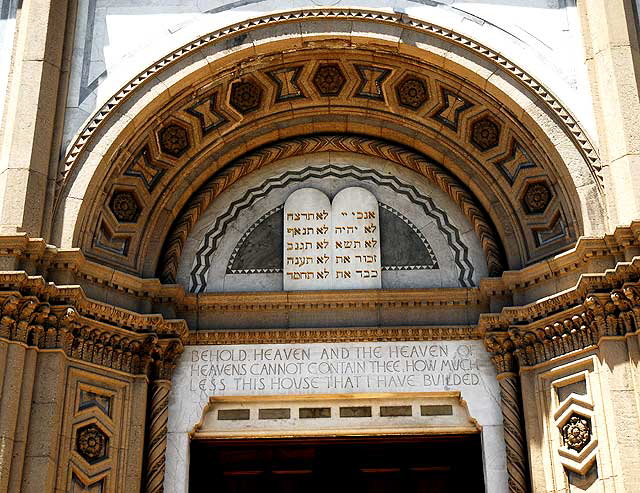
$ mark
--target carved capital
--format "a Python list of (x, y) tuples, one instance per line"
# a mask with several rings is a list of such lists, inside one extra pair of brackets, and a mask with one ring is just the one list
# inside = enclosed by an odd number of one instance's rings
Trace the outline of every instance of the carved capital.
[[(56, 286), (49, 284), (42, 295), (23, 295), (18, 292), (0, 292), (0, 337), (42, 349), (59, 349), (72, 358), (133, 374), (149, 374), (154, 358), (158, 359), (159, 367), (156, 372), (160, 378), (170, 378), (177, 357), (183, 349), (180, 337), (186, 335), (180, 330), (178, 334), (167, 329), (173, 326), (154, 316), (137, 315), (110, 306), (109, 316), (97, 320), (96, 312), (82, 313), (84, 307), (80, 301), (81, 308), (67, 305), (54, 305), (41, 299), (49, 299), (52, 294), (59, 294)], [(149, 331), (149, 327), (158, 328), (158, 333)], [(150, 319), (145, 325), (145, 317)], [(184, 325), (176, 325), (179, 329)]]
[(626, 285), (621, 289), (616, 289), (604, 294), (588, 294), (581, 305), (566, 310), (550, 320), (548, 316), (539, 326), (530, 323), (527, 327), (512, 327), (507, 330), (501, 328), (489, 331), (485, 337), (485, 344), (499, 373), (513, 371), (518, 368), (536, 365), (560, 356), (598, 344), (600, 338), (608, 336), (621, 336), (637, 332), (640, 322), (640, 294), (637, 286)]

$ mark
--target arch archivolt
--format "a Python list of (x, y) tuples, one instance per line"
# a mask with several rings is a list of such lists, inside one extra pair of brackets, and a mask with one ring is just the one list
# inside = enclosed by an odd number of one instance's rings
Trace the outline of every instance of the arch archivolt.
[(516, 268), (567, 248), (581, 234), (603, 228), (592, 221), (588, 209), (601, 207), (597, 162), (577, 124), (549, 94), (541, 95), (516, 69), (469, 40), (452, 38), (452, 33), (411, 25), (411, 35), (421, 34), (420, 42), (402, 43), (408, 27), (398, 28), (395, 16), (361, 18), (378, 27), (347, 36), (339, 23), (329, 32), (326, 18), (314, 17), (304, 26), (293, 16), (269, 31), (261, 22), (198, 40), (142, 75), (108, 104), (83, 132), (69, 154), (57, 202), (57, 238), (63, 246), (68, 237), (91, 258), (139, 275), (159, 274), (172, 281), (170, 265), (186, 232), (180, 225), (192, 223), (207, 204), (201, 198), (213, 182), (220, 191), (237, 179), (238, 168), (245, 174), (272, 161), (288, 146), (298, 152), (315, 152), (310, 136), (331, 133), (329, 147), (351, 142), (349, 151), (381, 154), (429, 177), (443, 189), (455, 185), (457, 191), (447, 191), (473, 223), (489, 261), (498, 264), (500, 244), (505, 245), (506, 267)]

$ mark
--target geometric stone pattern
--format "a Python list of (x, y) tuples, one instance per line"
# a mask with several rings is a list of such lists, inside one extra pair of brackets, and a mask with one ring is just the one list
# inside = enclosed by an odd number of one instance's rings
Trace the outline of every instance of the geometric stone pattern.
[(301, 66), (295, 66), (293, 67), (287, 67), (280, 69), (267, 72), (267, 74), (277, 86), (276, 96), (275, 98), (276, 102), (305, 97), (304, 93), (297, 83), (301, 71), (303, 67)]
[[(381, 266), (383, 271), (420, 270), (439, 269), (438, 262), (429, 243), (420, 230), (398, 211), (383, 203), (379, 203), (380, 227)], [(226, 271), (227, 274), (247, 274), (282, 273), (283, 258), (282, 254), (283, 244), (282, 236), (284, 228), (283, 206), (278, 206), (264, 215), (245, 231), (231, 254)]]
[(93, 464), (101, 461), (107, 458), (108, 451), (109, 439), (101, 429), (95, 425), (95, 423), (78, 429), (76, 433), (76, 448), (78, 452), (88, 463)]
[[(397, 163), (420, 171), (425, 177), (439, 186), (446, 185), (444, 190), (459, 207), (471, 223), (479, 238), (491, 273), (500, 272), (502, 268), (501, 252), (491, 227), (486, 221), (482, 212), (478, 209), (473, 200), (455, 181), (436, 166), (420, 156), (400, 147), (383, 144), (374, 140), (357, 137), (335, 136), (325, 136), (284, 141), (277, 146), (272, 146), (237, 163), (225, 176), (217, 177), (209, 182), (194, 196), (186, 207), (183, 217), (175, 226), (166, 241), (169, 246), (165, 253), (158, 270), (158, 275), (165, 281), (175, 282), (175, 276), (183, 245), (183, 238), (188, 237), (189, 232), (204, 210), (226, 187), (245, 174), (244, 168), (255, 170), (277, 159), (304, 154), (307, 148), (317, 151), (355, 151), (374, 156), (394, 159)], [(227, 226), (228, 218), (224, 221), (220, 218), (214, 232), (212, 230), (206, 240), (208, 247), (214, 248)], [(468, 270), (463, 260), (466, 256), (464, 250), (457, 250), (459, 255), (461, 272), (467, 272), (459, 278), (461, 285), (470, 285), (472, 268)], [(206, 283), (205, 279), (193, 274), (190, 285), (203, 287)], [(233, 205), (234, 209), (246, 203), (248, 199), (257, 190), (247, 190), (243, 202)], [(264, 184), (272, 182), (279, 184), (280, 177), (273, 177)], [(354, 173), (359, 172), (357, 168), (348, 167)], [(194, 272), (199, 270), (202, 264), (198, 264)], [(316, 168), (309, 168), (312, 172)]]
[[(321, 167), (309, 167), (299, 171), (291, 170), (267, 180), (260, 186), (247, 190), (242, 201), (234, 204), (225, 212), (220, 214), (215, 224), (204, 236), (201, 247), (198, 251), (190, 275), (190, 288), (192, 292), (205, 292), (207, 284), (207, 273), (211, 263), (211, 257), (233, 221), (244, 209), (250, 208), (254, 201), (268, 193), (275, 188), (280, 188), (291, 182), (299, 182), (308, 175), (318, 178), (327, 177), (356, 176), (363, 182), (370, 182), (377, 187), (388, 187), (396, 193), (402, 195), (422, 210), (426, 217), (435, 219), (440, 225), (440, 230), (453, 254), (455, 265), (458, 271), (457, 279), (460, 286), (473, 286), (474, 265), (470, 260), (467, 246), (460, 240), (457, 228), (451, 224), (446, 213), (437, 207), (430, 198), (422, 195), (418, 190), (394, 177), (382, 176), (374, 170), (364, 170), (351, 166), (341, 166), (330, 165)], [(432, 261), (422, 258), (432, 268), (439, 268), (430, 246), (426, 251)], [(385, 245), (386, 254), (397, 259), (400, 255), (394, 248)], [(417, 266), (399, 266), (392, 266), (387, 270), (417, 270)], [(235, 263), (235, 255), (243, 246), (243, 239), (241, 239), (235, 249), (231, 261)], [(417, 257), (412, 253), (404, 256), (412, 259)], [(255, 231), (260, 229), (258, 224), (263, 221), (257, 220)], [(271, 238), (276, 233), (264, 231)], [(388, 206), (381, 204), (382, 208), (392, 211)], [(423, 241), (417, 237), (415, 243)], [(282, 259), (281, 254), (274, 258)], [(270, 221), (266, 217), (263, 222)], [(386, 228), (390, 223), (384, 223)], [(248, 231), (253, 232), (251, 226)], [(266, 249), (272, 251), (273, 247)]]
[(526, 239), (523, 245), (529, 258), (545, 255), (570, 242), (574, 233), (561, 210), (565, 199), (550, 200), (545, 208), (530, 201), (518, 201), (516, 197), (523, 197), (526, 178), (535, 175), (541, 183), (545, 178), (545, 172), (538, 159), (525, 145), (524, 141), (495, 110), (487, 117), (487, 109), (468, 92), (450, 86), (426, 72), (415, 75), (414, 71), (370, 62), (358, 64), (356, 56), (347, 60), (335, 55), (321, 58), (321, 62), (308, 59), (299, 59), (273, 70), (260, 67), (238, 79), (216, 83), (198, 96), (176, 106), (176, 112), (163, 120), (129, 157), (122, 152), (123, 163), (117, 168), (121, 171), (110, 178), (109, 189), (134, 186), (130, 196), (115, 195), (101, 206), (111, 209), (112, 213), (106, 214), (95, 209), (95, 218), (84, 237), (93, 239), (84, 251), (111, 264), (125, 264), (136, 271), (144, 260), (140, 248), (148, 242), (139, 231), (132, 232), (130, 223), (141, 223), (158, 214), (159, 208), (142, 206), (160, 199), (163, 188), (157, 186), (173, 179), (187, 161), (185, 156), (193, 145), (192, 135), (198, 136), (205, 145), (256, 115), (281, 114), (283, 104), (304, 106), (309, 104), (328, 105), (326, 97), (334, 98), (342, 104), (370, 105), (374, 100), (381, 104), (376, 110), (406, 114), (407, 109), (424, 125), (437, 129), (476, 155), (480, 152), (488, 170), (497, 168), (504, 178), (500, 185), (512, 196)]
[(462, 113), (473, 107), (473, 103), (464, 99), (461, 95), (454, 93), (443, 86), (441, 90), (442, 96), (442, 102), (437, 112), (435, 113), (434, 118), (448, 127), (455, 132), (457, 133)]
[(80, 392), (80, 402), (78, 410), (82, 410), (89, 409), (93, 407), (97, 407), (108, 416), (111, 417), (112, 402), (113, 398), (111, 396), (82, 389)]
[(383, 101), (385, 99), (382, 87), (382, 84), (386, 78), (390, 75), (391, 71), (390, 70), (378, 67), (365, 65), (355, 65), (361, 80), (355, 94), (358, 97), (366, 98)]

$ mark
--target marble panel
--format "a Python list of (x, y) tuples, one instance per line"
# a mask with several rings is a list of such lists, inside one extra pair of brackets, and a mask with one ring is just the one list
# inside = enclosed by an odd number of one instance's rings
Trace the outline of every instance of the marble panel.
[(381, 269), (380, 232), (378, 203), (375, 196), (366, 189), (359, 187), (348, 187), (337, 193), (332, 204), (333, 218), (333, 246), (335, 275), (333, 285), (333, 289), (370, 289), (381, 288)]
[(311, 188), (302, 188), (292, 193), (285, 202), (284, 209), (284, 217), (283, 268), (284, 272), (283, 285), (285, 290), (314, 290), (331, 289), (333, 285), (333, 258), (331, 244), (332, 220), (331, 205), (328, 197), (321, 191)]

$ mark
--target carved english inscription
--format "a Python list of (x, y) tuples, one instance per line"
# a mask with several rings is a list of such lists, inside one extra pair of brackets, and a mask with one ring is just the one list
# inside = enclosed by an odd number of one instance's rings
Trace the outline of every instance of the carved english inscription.
[(381, 288), (381, 262), (378, 206), (376, 198), (368, 191), (359, 187), (349, 187), (339, 192), (331, 205), (327, 196), (319, 190), (308, 188), (299, 189), (289, 196), (284, 207), (284, 254), (283, 258), (284, 290), (359, 289)]

